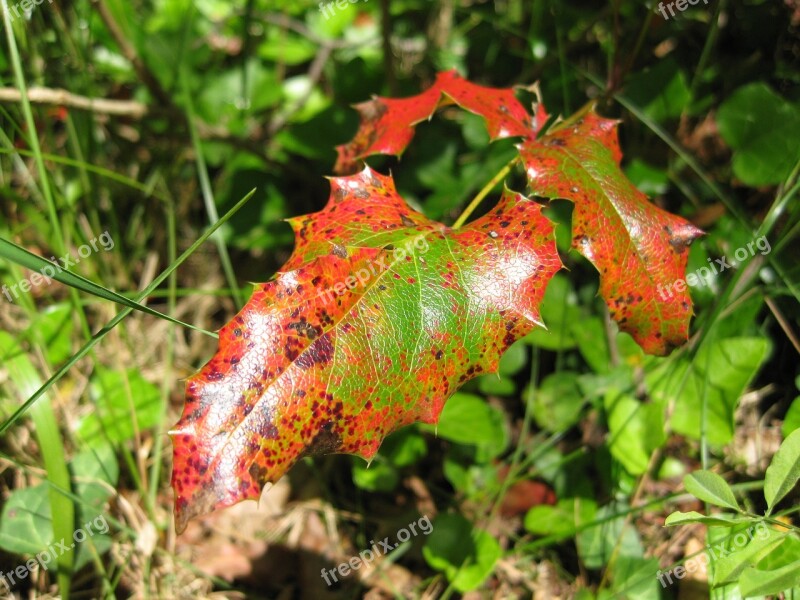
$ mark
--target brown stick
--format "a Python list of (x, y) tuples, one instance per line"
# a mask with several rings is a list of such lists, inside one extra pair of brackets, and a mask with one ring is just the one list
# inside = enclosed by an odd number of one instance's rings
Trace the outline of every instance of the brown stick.
[[(110, 115), (127, 116), (137, 119), (144, 117), (149, 111), (147, 105), (134, 101), (93, 98), (77, 95), (66, 90), (41, 87), (33, 87), (28, 89), (28, 98), (31, 103), (38, 104), (54, 105)], [(15, 88), (0, 88), (0, 102), (21, 102), (21, 92)]]
[[(98, 114), (124, 116), (139, 119), (156, 112), (146, 105), (133, 101), (93, 98), (77, 95), (63, 89), (55, 89), (38, 87), (28, 89), (28, 100), (34, 104), (61, 106), (73, 109), (84, 110)], [(224, 128), (210, 125), (199, 120), (197, 126), (198, 132), (202, 138), (225, 142), (263, 158), (264, 151), (263, 140), (253, 140), (232, 135)], [(21, 100), (20, 91), (14, 88), (0, 88), (0, 102), (10, 102), (15, 103)], [(167, 108), (167, 111), (157, 111), (164, 114), (171, 114), (178, 109)]]

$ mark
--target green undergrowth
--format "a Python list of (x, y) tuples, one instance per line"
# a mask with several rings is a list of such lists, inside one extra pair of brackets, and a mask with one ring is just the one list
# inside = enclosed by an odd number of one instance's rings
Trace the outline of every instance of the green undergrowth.
[[(799, 114), (796, 24), (788, 4), (764, 1), (698, 3), (668, 19), (632, 0), (597, 7), (580, 2), (339, 2), (323, 10), (311, 2), (78, 2), (42, 3), (6, 12), (0, 55), (0, 86), (22, 96), (0, 101), (0, 427), (0, 573), (14, 597), (209, 597), (214, 593), (274, 598), (285, 588), (356, 598), (379, 584), (350, 575), (329, 589), (321, 578), (292, 567), (267, 576), (206, 572), (200, 552), (269, 539), (268, 559), (276, 547), (314, 555), (287, 526), (314, 512), (338, 554), (315, 551), (320, 566), (330, 568), (426, 514), (433, 530), (410, 538), (377, 563), (384, 592), (400, 597), (456, 597), (475, 590), (484, 597), (673, 598), (693, 586), (712, 598), (800, 597), (797, 481), (800, 474), (800, 372), (798, 365)], [(545, 325), (508, 350), (497, 373), (472, 380), (448, 401), (437, 426), (414, 425), (390, 435), (371, 464), (344, 455), (304, 461), (286, 479), (292, 490), (271, 531), (255, 531), (246, 523), (203, 521), (204, 534), (174, 538), (168, 432), (180, 413), (184, 383), (216, 350), (216, 331), (243, 305), (254, 281), (266, 281), (291, 253), (292, 233), (282, 219), (322, 208), (335, 152), (355, 131), (358, 117), (349, 105), (376, 95), (416, 94), (439, 71), (453, 68), (481, 84), (500, 87), (537, 82), (548, 111), (567, 117), (592, 97), (603, 115), (620, 119), (624, 171), (636, 186), (665, 208), (691, 220), (707, 233), (691, 246), (687, 276), (695, 311), (689, 343), (665, 358), (648, 356), (609, 320), (592, 266), (570, 249), (571, 204), (555, 202), (546, 214), (557, 223), (558, 249), (567, 268), (548, 285), (542, 312)], [(400, 193), (429, 217), (451, 224), (515, 152), (510, 141), (490, 145), (480, 118), (445, 110), (443, 118), (419, 125), (416, 142), (401, 159), (375, 157), (369, 165), (395, 176)], [(92, 113), (45, 99), (42, 88), (113, 103)], [(389, 572), (392, 564), (410, 574), (405, 584)]]

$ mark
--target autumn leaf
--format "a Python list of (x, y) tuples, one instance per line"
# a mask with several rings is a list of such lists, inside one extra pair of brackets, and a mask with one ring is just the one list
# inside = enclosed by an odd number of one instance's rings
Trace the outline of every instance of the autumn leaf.
[(447, 398), (468, 379), (496, 370), (501, 353), (540, 322), (539, 306), (547, 283), (561, 265), (554, 243), (552, 223), (543, 216), (540, 204), (507, 190), (496, 207), (483, 217), (456, 231), (432, 221), (410, 208), (396, 193), (392, 179), (366, 168), (354, 176), (332, 178), (329, 202), (321, 212), (291, 220), (297, 247), (284, 268), (271, 281), (258, 285), (246, 306), (220, 332), (219, 351), (203, 369), (187, 381), (184, 412), (171, 434), (174, 448), (172, 483), (176, 494), (176, 529), (182, 531), (191, 517), (259, 495), (266, 483), (276, 481), (302, 456), (334, 452), (354, 454), (370, 460), (386, 435), (417, 420), (435, 424)]
[[(338, 452), (372, 458), (387, 434), (416, 420), (435, 424), (447, 398), (471, 377), (496, 370), (501, 353), (540, 322), (539, 306), (549, 279), (562, 266), (554, 245), (552, 224), (542, 214), (542, 205), (508, 189), (491, 212), (458, 230), (433, 221), (409, 207), (397, 193), (392, 179), (365, 167), (359, 173), (332, 178), (330, 199), (322, 211), (288, 220), (295, 233), (295, 250), (278, 275), (257, 287), (246, 307), (220, 331), (219, 351), (201, 371), (187, 381), (184, 411), (173, 432), (174, 458), (172, 482), (176, 495), (176, 527), (180, 532), (191, 517), (259, 495), (265, 485), (278, 479), (302, 456)], [(401, 154), (414, 136), (414, 127), (444, 105), (455, 104), (484, 117), (491, 138), (518, 137), (520, 157), (532, 192), (543, 199), (563, 198), (574, 202), (573, 246), (600, 271), (600, 291), (614, 319), (649, 353), (666, 354), (686, 340), (692, 305), (687, 290), (660, 297), (656, 293), (683, 277), (691, 241), (702, 233), (686, 221), (651, 204), (622, 174), (616, 121), (601, 118), (592, 109), (541, 132), (549, 117), (540, 102), (529, 116), (510, 89), (483, 88), (446, 71), (427, 91), (406, 99), (377, 98), (358, 106), (362, 121), (354, 140), (338, 148), (337, 171), (351, 173), (365, 157), (377, 153)]]
[(547, 199), (566, 199), (576, 203), (573, 218), (573, 247), (598, 269), (600, 276), (599, 292), (608, 306), (612, 318), (650, 354), (665, 355), (686, 341), (692, 310), (690, 294), (686, 287), (671, 289), (674, 284), (683, 279), (688, 258), (688, 245), (703, 233), (684, 219), (658, 208), (626, 178), (620, 167), (622, 155), (618, 140), (617, 121), (602, 118), (591, 109), (573, 124), (562, 121), (542, 136), (540, 131), (547, 120), (547, 113), (540, 102), (536, 107), (534, 118), (529, 117), (511, 89), (486, 88), (463, 80), (453, 71), (440, 73), (432, 87), (416, 96), (402, 99), (377, 98), (356, 106), (361, 114), (361, 123), (353, 141), (338, 148), (337, 170), (349, 171), (360, 167), (358, 161), (376, 153), (400, 155), (412, 138), (414, 126), (432, 115), (438, 106), (454, 103), (484, 117), (491, 138), (520, 137), (519, 153), (526, 172), (531, 193)]
[(572, 220), (572, 246), (598, 269), (600, 276), (600, 293), (609, 308), (611, 317), (649, 353), (663, 356), (686, 341), (692, 301), (688, 289), (663, 291), (684, 277), (688, 254), (688, 247), (702, 232), (682, 218), (664, 211), (655, 205), (626, 178), (620, 168), (621, 153), (617, 137), (617, 121), (602, 118), (592, 111), (572, 125), (561, 128), (538, 139), (527, 139), (520, 145), (520, 153), (532, 193), (542, 197), (567, 199), (576, 204)]
[(404, 99), (378, 98), (353, 106), (360, 113), (361, 121), (357, 134), (351, 142), (337, 147), (338, 158), (333, 171), (340, 174), (354, 173), (361, 168), (360, 159), (375, 154), (401, 155), (413, 137), (415, 125), (430, 118), (437, 108), (455, 103), (464, 109), (484, 117), (491, 140), (517, 136), (535, 136), (548, 117), (543, 108), (537, 110), (534, 120), (516, 98), (512, 89), (500, 89), (483, 87), (464, 80), (454, 71), (440, 72), (433, 85), (419, 95)]

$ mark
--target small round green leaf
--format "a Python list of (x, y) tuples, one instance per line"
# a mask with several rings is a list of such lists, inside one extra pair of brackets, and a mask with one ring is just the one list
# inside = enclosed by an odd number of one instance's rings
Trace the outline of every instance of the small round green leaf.
[(701, 470), (689, 474), (683, 480), (686, 491), (703, 501), (714, 505), (732, 509), (738, 511), (740, 510), (739, 506), (731, 489), (725, 480), (717, 474), (709, 471)]
[(399, 482), (400, 478), (396, 468), (382, 457), (379, 456), (369, 464), (359, 458), (354, 458), (352, 475), (354, 484), (364, 490), (375, 492), (388, 492), (393, 490)]
[(508, 435), (505, 427), (502, 413), (478, 396), (465, 393), (456, 393), (446, 403), (441, 413), (439, 421), (435, 429), (437, 436), (453, 442), (491, 448), (493, 455), (497, 455), (504, 450), (508, 443)]

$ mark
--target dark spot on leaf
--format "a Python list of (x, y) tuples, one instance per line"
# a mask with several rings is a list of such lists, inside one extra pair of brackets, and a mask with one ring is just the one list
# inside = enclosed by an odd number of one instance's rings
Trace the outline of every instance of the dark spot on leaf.
[[(255, 462), (251, 464), (251, 465), (248, 471), (252, 480), (262, 484), (267, 481), (267, 469)], [(243, 481), (242, 483), (247, 483)]]
[(674, 236), (669, 239), (669, 243), (675, 250), (679, 254), (684, 252), (688, 246), (690, 246), (694, 238), (688, 238), (684, 237)]
[(332, 453), (338, 451), (342, 445), (342, 441), (339, 434), (335, 429), (335, 425), (332, 421), (328, 421), (321, 427), (316, 435), (303, 451), (300, 457)]
[(328, 336), (322, 336), (309, 346), (297, 359), (295, 364), (303, 369), (308, 369), (317, 364), (325, 364), (331, 361), (333, 354), (333, 346)]

